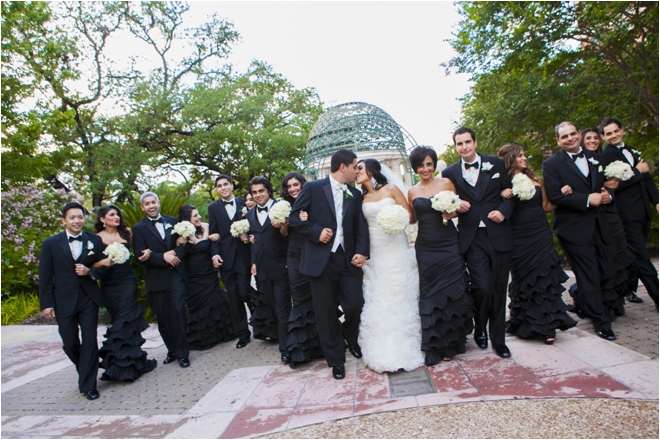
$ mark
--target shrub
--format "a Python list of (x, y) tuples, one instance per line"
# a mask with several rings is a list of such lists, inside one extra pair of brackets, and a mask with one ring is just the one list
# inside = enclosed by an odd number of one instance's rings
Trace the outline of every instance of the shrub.
[(7, 325), (16, 324), (22, 321), (26, 318), (40, 312), (40, 306), (39, 299), (37, 294), (31, 293), (33, 294), (16, 294), (8, 297), (2, 300), (1, 317), (2, 325)]

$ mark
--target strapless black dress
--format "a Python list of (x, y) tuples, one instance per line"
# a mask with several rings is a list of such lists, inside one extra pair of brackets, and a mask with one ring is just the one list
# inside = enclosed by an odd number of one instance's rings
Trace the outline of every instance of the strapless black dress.
[(458, 233), (452, 221), (444, 225), (441, 213), (433, 209), (428, 198), (418, 197), (413, 200), (413, 205), (418, 221), (418, 233), (415, 248), (419, 272), (420, 306), (422, 329), (422, 350), (426, 352), (425, 365), (434, 365), (441, 361), (443, 357), (452, 357), (466, 350), (466, 336), (472, 332), (474, 312), (472, 302), (467, 292), (468, 277), (463, 257), (459, 252)]
[(542, 191), (538, 185), (533, 199), (524, 201), (514, 198), (514, 210), (510, 218), (514, 246), (512, 254), (511, 275), (511, 282), (509, 286), (509, 296), (511, 300), (509, 305), (510, 317), (506, 324), (507, 332), (526, 339), (535, 336), (555, 337), (556, 329), (566, 330), (578, 324), (566, 313), (567, 307), (562, 298), (562, 292), (566, 289), (561, 285), (569, 278), (561, 267), (561, 258), (555, 250), (552, 235), (542, 205)]
[(101, 375), (101, 380), (133, 381), (142, 375), (156, 368), (157, 362), (153, 359), (147, 359), (147, 353), (140, 348), (146, 342), (140, 333), (149, 327), (144, 317), (145, 312), (138, 303), (137, 280), (129, 261), (122, 264), (115, 264), (100, 271), (100, 285), (107, 309), (111, 317), (111, 325), (104, 334), (105, 339), (99, 352), (101, 360), (100, 365), (106, 371)]

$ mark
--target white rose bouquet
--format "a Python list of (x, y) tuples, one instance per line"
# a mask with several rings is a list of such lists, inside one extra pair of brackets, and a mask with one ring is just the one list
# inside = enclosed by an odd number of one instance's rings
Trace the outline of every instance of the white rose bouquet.
[[(461, 200), (458, 195), (451, 191), (447, 190), (438, 193), (434, 195), (431, 199), (431, 204), (432, 208), (436, 210), (441, 212), (452, 213), (456, 211), (460, 208), (461, 204)], [(443, 224), (447, 225), (447, 220), (443, 218)]]
[(273, 204), (269, 211), (269, 218), (275, 223), (282, 224), (286, 223), (291, 211), (291, 206), (289, 202), (284, 200), (282, 200)]
[(196, 231), (196, 229), (192, 223), (188, 221), (182, 221), (178, 223), (173, 226), (173, 232), (184, 238), (188, 238), (194, 235)]
[(533, 198), (536, 192), (536, 188), (533, 182), (529, 177), (522, 173), (519, 173), (513, 177), (512, 182), (512, 191), (514, 195), (519, 197), (520, 200), (529, 200)]
[(129, 250), (121, 243), (116, 242), (107, 246), (103, 253), (110, 258), (113, 262), (117, 264), (121, 264), (129, 260), (130, 256)]
[[(230, 232), (233, 237), (238, 237), (242, 234), (246, 234), (250, 231), (250, 227), (248, 219), (244, 219), (232, 223), (230, 227)], [(248, 240), (243, 240), (247, 245)]]
[(614, 161), (607, 166), (604, 171), (606, 179), (617, 179), (621, 181), (624, 181), (628, 180), (634, 176), (634, 172), (629, 164), (622, 161)]
[(389, 205), (384, 207), (378, 212), (377, 219), (377, 223), (384, 233), (389, 235), (401, 233), (403, 232), (410, 221), (409, 213), (406, 209), (396, 203), (395, 205)]

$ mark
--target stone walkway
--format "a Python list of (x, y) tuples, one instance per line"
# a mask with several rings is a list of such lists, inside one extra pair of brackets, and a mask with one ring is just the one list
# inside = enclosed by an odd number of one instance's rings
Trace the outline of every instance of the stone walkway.
[[(491, 349), (479, 350), (469, 337), (468, 352), (450, 362), (408, 373), (379, 374), (365, 368), (361, 361), (349, 358), (346, 380), (335, 381), (323, 361), (293, 370), (279, 363), (277, 344), (255, 341), (238, 351), (231, 342), (191, 355), (191, 368), (183, 369), (176, 364), (161, 365), (166, 351), (154, 325), (143, 334), (147, 340), (143, 348), (160, 362), (158, 368), (131, 384), (99, 382), (100, 399), (89, 402), (77, 391), (75, 370), (63, 353), (56, 326), (2, 326), (2, 437), (169, 438), (244, 438), (281, 432), (292, 437), (329, 437), (330, 427), (366, 424), (376, 416), (384, 420), (402, 413), (418, 430), (436, 408), (470, 405), (472, 413), (478, 408), (491, 409), (496, 405), (531, 407), (535, 405), (581, 402), (585, 410), (593, 405), (600, 405), (595, 413), (613, 405), (618, 418), (624, 416), (626, 408), (644, 406), (646, 418), (635, 423), (651, 430), (650, 436), (658, 438), (658, 314), (644, 290), (640, 289), (644, 304), (628, 304), (626, 315), (615, 322), (613, 327), (619, 339), (613, 343), (596, 337), (588, 321), (581, 321), (577, 328), (558, 334), (555, 346), (546, 346), (539, 340), (527, 341), (508, 336), (507, 341), (513, 356), (507, 360), (498, 358)], [(354, 427), (344, 437), (391, 437), (386, 433), (369, 434)], [(443, 437), (442, 432), (420, 434), (408, 431), (394, 437)], [(491, 430), (474, 430), (486, 437), (498, 437), (494, 422)], [(648, 435), (628, 432), (619, 427), (620, 437)], [(608, 437), (617, 437), (615, 426), (606, 431)], [(309, 425), (319, 424), (319, 433), (311, 433)], [(99, 341), (106, 330), (99, 327)], [(540, 436), (532, 431), (527, 436)]]

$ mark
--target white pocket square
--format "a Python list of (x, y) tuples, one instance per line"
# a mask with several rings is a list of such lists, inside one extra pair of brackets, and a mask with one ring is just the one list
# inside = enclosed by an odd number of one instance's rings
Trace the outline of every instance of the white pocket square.
[(93, 251), (89, 251), (88, 255), (94, 255), (95, 253)]
[(500, 175), (501, 174), (497, 173), (493, 175), (491, 179), (495, 179), (500, 177)]

